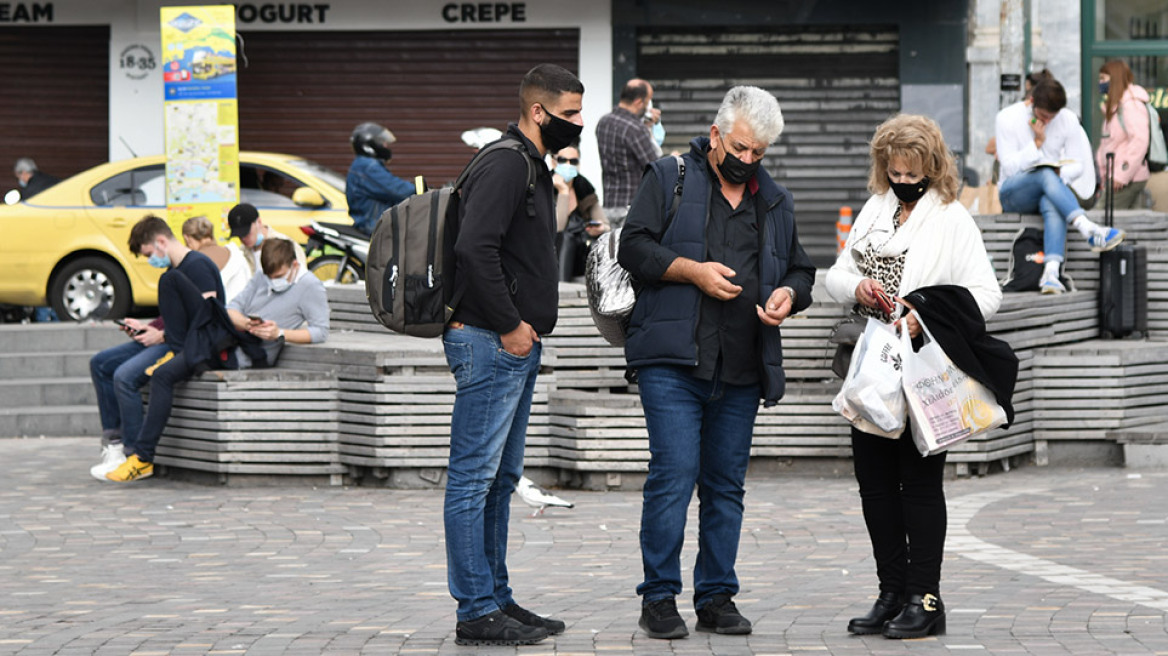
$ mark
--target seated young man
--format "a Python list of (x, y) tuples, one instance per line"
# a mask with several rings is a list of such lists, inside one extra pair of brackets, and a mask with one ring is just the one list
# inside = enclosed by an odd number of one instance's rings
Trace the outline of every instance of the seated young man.
[[(150, 381), (150, 401), (142, 428), (132, 447), (127, 446), (127, 460), (105, 477), (110, 481), (127, 482), (151, 476), (156, 448), (172, 408), (174, 387), (202, 369), (266, 367), (274, 365), (285, 342), (306, 344), (326, 341), (329, 330), (329, 312), (325, 288), (319, 279), (298, 264), (292, 242), (276, 239), (264, 243), (261, 252), (261, 270), (230, 303), (225, 313), (208, 304), (188, 278), (176, 276), (165, 292), (170, 300), (165, 308), (160, 305), (167, 327), (180, 322), (192, 332), (181, 350), (155, 370)], [(159, 297), (163, 299), (164, 289), (160, 282)]]
[[(130, 443), (138, 434), (143, 420), (143, 401), (140, 389), (150, 379), (145, 371), (169, 350), (164, 322), (160, 319), (147, 323), (126, 319), (126, 331), (131, 337), (130, 341), (101, 351), (92, 357), (90, 363), (91, 376), (95, 387), (102, 429), (102, 461), (90, 469), (91, 475), (100, 480), (126, 460), (122, 442)], [(189, 248), (175, 236), (166, 222), (157, 216), (148, 216), (140, 220), (131, 230), (128, 244), (132, 253), (148, 257), (151, 266), (170, 270), (162, 275), (164, 279), (172, 272), (180, 272), (193, 283), (198, 293), (224, 299), (224, 288), (217, 266), (206, 256)]]
[(1061, 84), (1053, 78), (1045, 78), (1037, 83), (1030, 98), (1001, 109), (996, 118), (996, 148), (1001, 167), (1000, 201), (1004, 212), (1041, 213), (1044, 220), (1044, 272), (1039, 283), (1042, 294), (1058, 294), (1066, 291), (1060, 279), (1060, 267), (1065, 258), (1065, 243), (1068, 225), (1074, 226), (1095, 252), (1110, 250), (1121, 244), (1125, 236), (1123, 231), (1099, 225), (1087, 218), (1083, 205), (1094, 197), (1096, 178), (1091, 145), (1076, 116), (1066, 108), (1066, 94)]

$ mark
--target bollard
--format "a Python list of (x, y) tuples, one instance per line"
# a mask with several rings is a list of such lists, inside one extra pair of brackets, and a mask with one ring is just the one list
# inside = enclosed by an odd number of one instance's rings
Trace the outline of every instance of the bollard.
[(839, 209), (839, 217), (836, 224), (837, 234), (837, 254), (843, 250), (851, 230), (853, 221), (852, 216), (852, 208), (844, 206)]

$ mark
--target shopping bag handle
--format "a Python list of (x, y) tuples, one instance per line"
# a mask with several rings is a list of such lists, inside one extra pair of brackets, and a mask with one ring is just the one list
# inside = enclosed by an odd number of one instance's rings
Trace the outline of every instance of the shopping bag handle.
[(908, 346), (911, 342), (907, 325), (904, 321), (908, 316), (915, 316), (916, 319), (922, 330), (922, 332), (929, 342), (934, 342), (936, 341), (919, 313), (913, 308), (898, 321), (902, 342), (904, 342), (906, 349), (911, 350), (911, 346)]

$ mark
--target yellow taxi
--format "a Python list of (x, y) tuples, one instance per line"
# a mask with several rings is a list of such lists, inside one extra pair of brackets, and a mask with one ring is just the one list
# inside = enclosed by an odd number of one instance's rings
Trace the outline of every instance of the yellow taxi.
[[(75, 175), (30, 198), (13, 205), (0, 205), (0, 304), (53, 307), (62, 320), (81, 320), (92, 316), (123, 317), (133, 305), (156, 306), (157, 283), (162, 272), (128, 251), (129, 231), (138, 220), (150, 214), (166, 217), (165, 158), (160, 155), (107, 163)], [(344, 192), (345, 176), (302, 158), (289, 155), (245, 151), (240, 153), (240, 201), (254, 204), (265, 224), (302, 244), (308, 239), (299, 227), (312, 221), (351, 224)]]

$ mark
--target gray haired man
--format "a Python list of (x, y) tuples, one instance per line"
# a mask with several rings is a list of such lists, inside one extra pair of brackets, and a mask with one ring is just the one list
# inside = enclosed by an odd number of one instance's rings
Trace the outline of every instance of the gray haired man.
[(21, 188), (21, 199), (28, 199), (58, 183), (60, 179), (39, 170), (34, 160), (26, 157), (17, 160), (14, 166), (14, 174)]
[(645, 580), (636, 588), (643, 601), (640, 625), (651, 638), (682, 638), (689, 634), (674, 599), (681, 591), (680, 559), (688, 504), (696, 484), (699, 498), (699, 549), (694, 570), (694, 602), (698, 619), (696, 630), (728, 634), (750, 634), (753, 625), (738, 612), (732, 599), (739, 589), (735, 566), (743, 511), (744, 483), (759, 400), (774, 406), (784, 393), (780, 325), (788, 316), (809, 306), (815, 270), (797, 239), (792, 197), (759, 166), (768, 147), (779, 135), (784, 124), (777, 100), (761, 88), (741, 86), (727, 92), (708, 136), (691, 140), (691, 150), (683, 156), (684, 178), (676, 214), (668, 219), (682, 166), (672, 156), (652, 163), (633, 201), (621, 238), (619, 261), (643, 286), (630, 321), (625, 352), (629, 367), (635, 370), (647, 424), (651, 457), (644, 490), (640, 538)]

